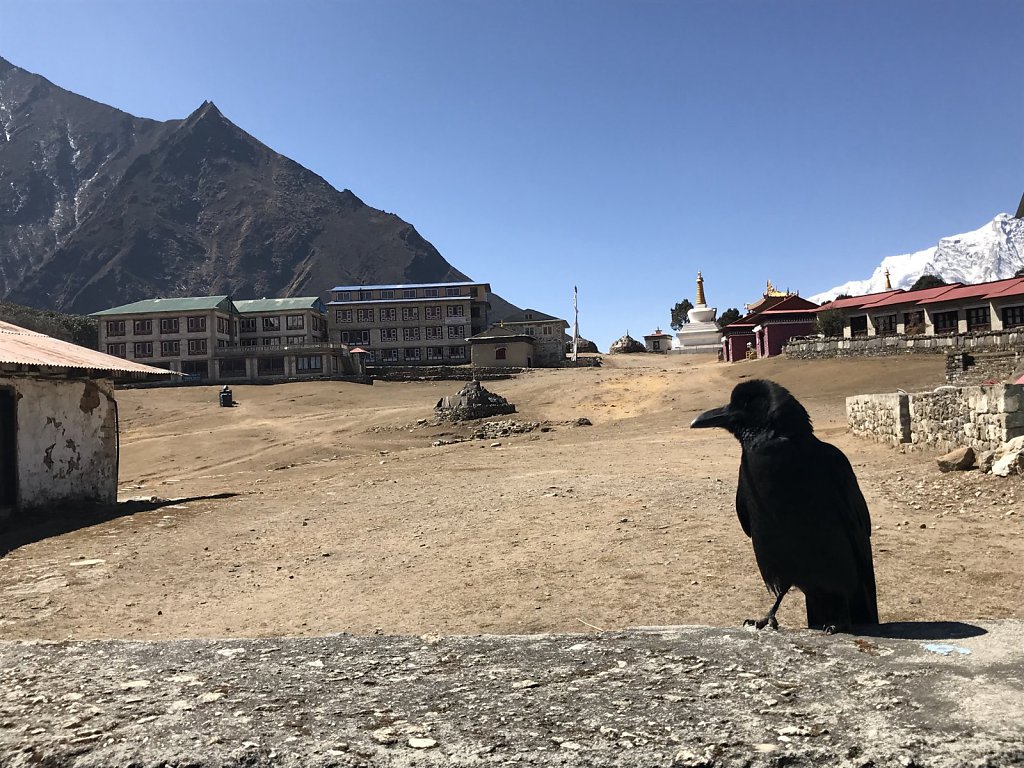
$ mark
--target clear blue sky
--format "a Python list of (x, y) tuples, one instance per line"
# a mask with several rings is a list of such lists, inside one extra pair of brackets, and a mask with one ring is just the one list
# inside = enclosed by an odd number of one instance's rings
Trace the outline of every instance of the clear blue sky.
[(1022, 0), (804, 0), (619, 0), (398, 0), (328, 1), (0, 0), (0, 55), (64, 87), (142, 117), (180, 119), (208, 98), (249, 133), (361, 198), (414, 224), (452, 264), (515, 303), (572, 319), (572, 285), (580, 285), (581, 331), (603, 348), (627, 330), (636, 337), (668, 325), (671, 305), (694, 294), (695, 273), (703, 270), (710, 302), (721, 310), (758, 299), (766, 279), (809, 295), (849, 279), (866, 277), (882, 257), (932, 246), (940, 237), (977, 228), (1001, 212), (1013, 212), (1024, 189), (1024, 98), (1021, 93), (1024, 11)]

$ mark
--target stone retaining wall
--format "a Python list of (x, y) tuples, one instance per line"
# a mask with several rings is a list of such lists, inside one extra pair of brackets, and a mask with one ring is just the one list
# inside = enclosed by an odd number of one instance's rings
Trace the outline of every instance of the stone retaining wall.
[(490, 368), (467, 366), (441, 366), (419, 365), (415, 366), (372, 366), (367, 370), (375, 380), (393, 381), (451, 380), (458, 381), (509, 379), (514, 375), (522, 373), (525, 369), (517, 367)]
[(1024, 385), (991, 385), (964, 387), (942, 387), (934, 392), (857, 395), (846, 399), (847, 420), (853, 433), (895, 446), (932, 449), (946, 451), (958, 446), (968, 445), (977, 450), (993, 450), (1017, 436), (1024, 435)]
[(959, 352), (947, 354), (946, 365), (946, 383), (961, 386), (978, 385), (987, 382), (1001, 382), (1006, 380), (1024, 364), (1024, 352), (1007, 350), (1000, 352), (985, 352), (977, 353)]
[(829, 359), (839, 357), (869, 356), (873, 357), (906, 354), (933, 354), (966, 351), (999, 350), (1024, 351), (1024, 330), (1018, 329), (1011, 331), (995, 331), (980, 333), (939, 336), (875, 336), (851, 338), (828, 338), (814, 337), (796, 338), (789, 341), (782, 351), (786, 357), (796, 359)]

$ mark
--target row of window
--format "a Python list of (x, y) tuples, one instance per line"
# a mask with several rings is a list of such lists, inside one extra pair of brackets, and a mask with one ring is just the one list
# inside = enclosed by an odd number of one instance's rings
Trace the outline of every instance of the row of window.
[(252, 347), (261, 345), (265, 346), (296, 345), (301, 345), (307, 343), (306, 336), (301, 335), (297, 336), (271, 337), (239, 339), (238, 345), (241, 347)]
[[(248, 373), (245, 359), (237, 358), (217, 361), (220, 378), (225, 379), (247, 377)], [(284, 357), (257, 358), (257, 374), (261, 376), (272, 375), (284, 375), (285, 371)], [(300, 374), (315, 374), (323, 371), (323, 358), (319, 355), (313, 356), (301, 356), (296, 358), (296, 372)], [(181, 372), (205, 378), (208, 376), (208, 366), (206, 361), (197, 362), (183, 361), (181, 367)]]
[[(145, 358), (150, 358), (154, 356), (154, 342), (147, 341), (145, 342), (135, 342), (132, 346), (134, 359)], [(181, 355), (181, 343), (177, 341), (164, 341), (159, 343), (160, 357), (176, 357)], [(207, 340), (202, 339), (187, 340), (187, 355), (205, 355), (208, 349)], [(107, 344), (107, 354), (126, 359), (128, 345), (122, 342)]]
[[(129, 321), (135, 336), (153, 335), (154, 324), (151, 318), (130, 321), (122, 320), (106, 320), (107, 337), (125, 336)], [(181, 318), (173, 318), (160, 318), (159, 323), (160, 334), (180, 334)], [(185, 318), (188, 333), (207, 332), (207, 316), (193, 316)], [(285, 320), (285, 330), (305, 330), (305, 317), (301, 315), (286, 315)], [(281, 331), (281, 317), (278, 316), (262, 317), (262, 331)], [(241, 318), (239, 322), (239, 333), (257, 333), (257, 318)], [(230, 319), (222, 317), (216, 317), (217, 333), (230, 334)], [(318, 317), (311, 318), (314, 331), (320, 330), (321, 321)]]
[(466, 360), (466, 346), (446, 346), (444, 347), (428, 347), (424, 349), (417, 347), (383, 349), (367, 352), (368, 362), (387, 363), (456, 360)]
[[(345, 291), (334, 292), (334, 301), (363, 301), (396, 299), (437, 298), (442, 295), (439, 287), (427, 287), (425, 288), (385, 289), (371, 290)], [(451, 297), (456, 297), (468, 295), (468, 289), (457, 286), (449, 286), (444, 289), (444, 296)]]
[[(335, 311), (336, 323), (345, 323), (358, 322), (373, 323), (375, 319), (374, 308), (364, 309), (339, 309)], [(396, 322), (399, 316), (397, 307), (379, 308), (377, 315), (380, 322)], [(420, 307), (401, 307), (401, 320), (406, 321), (415, 321), (420, 319)], [(442, 316), (442, 309), (440, 305), (424, 307), (424, 319), (429, 320), (440, 320)], [(445, 310), (446, 316), (450, 318), (465, 316), (465, 307), (461, 305), (446, 305)]]
[[(453, 325), (449, 326), (411, 327), (402, 329), (402, 341), (418, 341), (422, 340), (437, 341), (444, 339), (466, 339), (466, 325)], [(347, 330), (341, 332), (341, 340), (342, 344), (359, 345), (371, 345), (371, 332), (368, 328), (358, 330)], [(378, 330), (379, 339), (380, 343), (399, 342), (398, 328), (385, 328)]]
[[(287, 315), (285, 318), (285, 328), (288, 330), (303, 330), (305, 327), (305, 319), (303, 315)], [(262, 331), (277, 331), (281, 330), (281, 316), (267, 316), (262, 318)], [(257, 332), (257, 318), (243, 318), (239, 320), (239, 333), (253, 333)], [(319, 322), (318, 318), (312, 317), (314, 331), (318, 330)]]
[[(983, 332), (991, 329), (991, 319), (989, 306), (965, 309), (965, 315), (967, 332)], [(957, 333), (959, 329), (959, 310), (932, 313), (933, 328), (936, 335)], [(923, 310), (903, 313), (904, 333), (908, 335), (923, 334), (925, 330), (925, 319)], [(897, 315), (893, 314), (873, 316), (872, 321), (877, 335), (893, 335), (898, 332)], [(1024, 306), (1004, 307), (1001, 312), (1003, 328), (1008, 329), (1024, 326)], [(865, 317), (853, 317), (851, 321), (851, 333), (855, 336), (867, 334), (867, 323)]]

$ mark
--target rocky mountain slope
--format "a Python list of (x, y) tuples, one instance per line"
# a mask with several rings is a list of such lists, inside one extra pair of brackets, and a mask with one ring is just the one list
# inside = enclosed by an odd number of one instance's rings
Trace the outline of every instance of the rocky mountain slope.
[(77, 95), (0, 58), (0, 297), (29, 305), (84, 313), (147, 297), (226, 293), (239, 297), (322, 295), (336, 284), (423, 282), (467, 279), (409, 224), (396, 216), (368, 206), (349, 190), (336, 190), (321, 177), (267, 147), (230, 121), (209, 101), (185, 119), (162, 122), (139, 118)]
[(889, 269), (891, 285), (895, 288), (908, 289), (923, 274), (938, 275), (948, 282), (976, 283), (1011, 277), (1024, 266), (1024, 218), (1015, 218), (1003, 213), (978, 229), (970, 232), (943, 238), (934, 246), (914, 253), (885, 257), (868, 279), (850, 281), (810, 297), (811, 301), (822, 303), (840, 294), (857, 295), (885, 290), (885, 272)]

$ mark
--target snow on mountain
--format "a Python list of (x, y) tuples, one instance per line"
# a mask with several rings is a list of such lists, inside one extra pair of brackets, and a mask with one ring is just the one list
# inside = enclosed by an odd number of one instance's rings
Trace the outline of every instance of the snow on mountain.
[(892, 288), (909, 289), (922, 274), (938, 275), (947, 282), (978, 283), (1012, 277), (1016, 271), (1024, 267), (1024, 219), (1014, 218), (1003, 212), (977, 230), (940, 239), (936, 246), (912, 253), (885, 257), (868, 279), (850, 281), (810, 297), (811, 302), (824, 303), (839, 294), (859, 295), (885, 290), (885, 271), (889, 269)]

